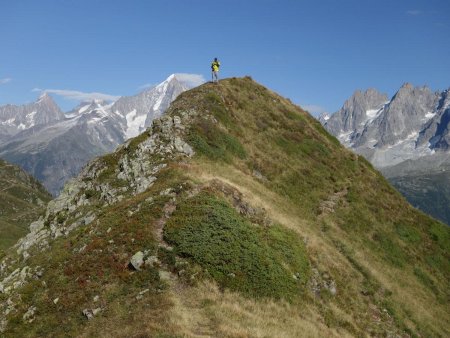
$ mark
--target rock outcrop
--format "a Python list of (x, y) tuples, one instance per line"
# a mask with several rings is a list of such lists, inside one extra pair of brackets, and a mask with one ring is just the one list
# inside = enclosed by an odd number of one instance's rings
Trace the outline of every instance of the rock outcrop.
[[(144, 133), (146, 140), (138, 144), (132, 155), (128, 155), (128, 151), (132, 145), (132, 139), (120, 147), (116, 154), (119, 154), (118, 165), (115, 169), (115, 175), (120, 187), (115, 187), (108, 183), (100, 182), (99, 179), (104, 171), (113, 169), (102, 158), (94, 160), (83, 169), (79, 176), (69, 181), (60, 196), (50, 202), (47, 207), (45, 215), (30, 225), (30, 232), (17, 243), (15, 247), (19, 257), (12, 261), (7, 257), (0, 265), (0, 292), (9, 296), (10, 302), (6, 308), (0, 308), (0, 329), (5, 328), (7, 323), (5, 317), (14, 309), (15, 290), (22, 287), (31, 279), (39, 279), (45, 272), (39, 267), (12, 268), (20, 262), (26, 262), (32, 250), (43, 251), (48, 250), (50, 241), (62, 236), (66, 236), (79, 227), (88, 225), (95, 221), (98, 213), (102, 208), (128, 197), (141, 193), (150, 187), (156, 180), (155, 175), (166, 166), (168, 161), (177, 158), (190, 157), (194, 155), (193, 149), (184, 141), (185, 135), (184, 125), (197, 113), (193, 110), (182, 112), (181, 116), (164, 116), (153, 121), (151, 128)], [(137, 271), (144, 264), (142, 252), (132, 259), (131, 263)], [(93, 194), (98, 195), (101, 203), (95, 211), (90, 208), (89, 197)], [(89, 319), (96, 315), (96, 309), (92, 310), (87, 309), (82, 313)], [(28, 320), (32, 320), (35, 309), (26, 316)], [(148, 263), (154, 264), (154, 260)]]

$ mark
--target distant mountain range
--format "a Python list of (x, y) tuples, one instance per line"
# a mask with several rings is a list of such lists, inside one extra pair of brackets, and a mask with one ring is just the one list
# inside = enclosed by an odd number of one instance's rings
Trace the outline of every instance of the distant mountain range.
[(326, 129), (338, 138), (341, 143), (366, 157), (372, 164), (382, 171), (385, 175), (406, 197), (415, 206), (450, 224), (450, 159), (450, 90), (433, 93), (428, 87), (415, 87), (406, 82), (391, 99), (374, 89), (369, 89), (365, 92), (357, 91), (344, 104), (342, 108), (331, 116), (324, 114), (318, 118)]
[(46, 188), (54, 195), (58, 195), (65, 182), (80, 172), (81, 168), (91, 159), (111, 151), (128, 139), (138, 135), (149, 126), (154, 118), (160, 116), (177, 96), (184, 91), (191, 88), (191, 84), (173, 74), (161, 83), (134, 96), (120, 98), (115, 102), (107, 102), (98, 100), (83, 103), (65, 115), (48, 94), (43, 94), (36, 102), (22, 106), (7, 105), (0, 107), (0, 157), (17, 164), (43, 183)]

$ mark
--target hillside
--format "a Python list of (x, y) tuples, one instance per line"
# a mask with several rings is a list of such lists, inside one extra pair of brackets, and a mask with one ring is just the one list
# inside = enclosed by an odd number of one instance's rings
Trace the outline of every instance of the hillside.
[(206, 84), (181, 94), (172, 104), (165, 116), (155, 120), (147, 131), (118, 148), (116, 152), (92, 161), (77, 178), (68, 183), (59, 197), (49, 203), (45, 216), (31, 225), (30, 232), (0, 263), (0, 327), (4, 337), (358, 337), (368, 336), (399, 337), (443, 337), (449, 335), (450, 232), (448, 227), (411, 207), (365, 159), (347, 150), (312, 117), (290, 102), (247, 78), (222, 80), (219, 85)]
[(0, 251), (9, 247), (15, 243), (18, 239), (26, 234), (28, 225), (40, 215), (45, 210), (45, 206), (51, 197), (41, 185), (34, 179), (17, 166), (8, 163), (0, 159)]

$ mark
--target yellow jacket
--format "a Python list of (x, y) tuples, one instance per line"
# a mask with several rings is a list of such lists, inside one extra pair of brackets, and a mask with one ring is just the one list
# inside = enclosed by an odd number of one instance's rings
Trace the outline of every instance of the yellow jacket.
[(219, 71), (220, 63), (219, 61), (213, 61), (211, 65), (211, 67), (212, 71), (216, 72)]

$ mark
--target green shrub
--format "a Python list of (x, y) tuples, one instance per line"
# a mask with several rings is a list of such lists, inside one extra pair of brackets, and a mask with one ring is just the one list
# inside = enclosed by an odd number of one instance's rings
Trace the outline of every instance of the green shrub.
[(268, 297), (290, 299), (301, 292), (308, 277), (309, 266), (306, 254), (302, 241), (293, 233), (289, 232), (278, 226), (274, 226), (268, 229), (256, 227), (241, 216), (226, 202), (208, 193), (201, 193), (196, 196), (181, 202), (165, 227), (164, 238), (169, 244), (173, 245), (176, 254), (189, 260), (193, 263), (199, 265), (222, 287), (238, 291), (250, 296), (259, 297)]

